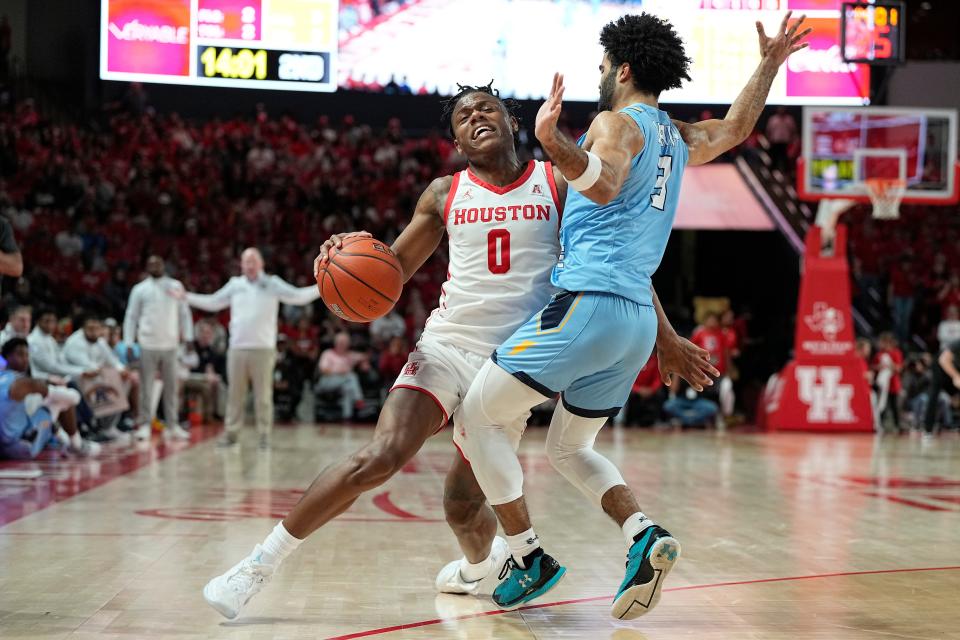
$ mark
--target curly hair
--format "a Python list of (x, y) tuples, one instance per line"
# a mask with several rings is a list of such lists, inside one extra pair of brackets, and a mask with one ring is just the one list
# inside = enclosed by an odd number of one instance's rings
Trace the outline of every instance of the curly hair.
[(630, 64), (634, 85), (637, 89), (658, 96), (662, 91), (680, 87), (683, 80), (691, 80), (688, 71), (691, 60), (686, 56), (682, 40), (669, 22), (647, 13), (636, 15), (626, 15), (604, 26), (600, 35), (600, 43), (615, 67), (625, 63)]
[(16, 349), (22, 347), (28, 348), (28, 343), (26, 339), (18, 337), (14, 337), (5, 342), (0, 349), (0, 354), (5, 359), (9, 359)]
[[(519, 125), (521, 121), (520, 112), (520, 102), (511, 98), (501, 98), (498, 90), (493, 87), (493, 79), (487, 85), (479, 86), (457, 84), (458, 92), (443, 102), (443, 109), (441, 115), (441, 120), (446, 126), (451, 138), (455, 137), (452, 119), (457, 103), (466, 96), (475, 93), (484, 93), (497, 99), (501, 104), (508, 115), (516, 119)], [(519, 143), (518, 132), (514, 132), (515, 145)]]

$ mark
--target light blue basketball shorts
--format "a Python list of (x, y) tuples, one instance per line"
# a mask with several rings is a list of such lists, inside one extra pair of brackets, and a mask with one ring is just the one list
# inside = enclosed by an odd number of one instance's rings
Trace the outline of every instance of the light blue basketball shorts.
[(523, 325), (494, 352), (492, 359), (501, 368), (540, 393), (549, 396), (561, 395), (564, 406), (570, 412), (583, 417), (615, 416), (628, 398), (633, 384), (654, 348), (657, 331), (656, 310), (615, 294), (599, 292), (564, 292), (557, 293), (544, 308)]

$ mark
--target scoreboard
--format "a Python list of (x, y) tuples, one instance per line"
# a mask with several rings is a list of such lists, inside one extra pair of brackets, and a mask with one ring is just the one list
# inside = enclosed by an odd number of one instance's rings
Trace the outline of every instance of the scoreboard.
[(337, 88), (338, 0), (101, 0), (101, 30), (100, 75), (102, 79), (197, 85), (279, 89), (306, 91), (333, 91)]
[(841, 45), (844, 61), (854, 63), (889, 64), (898, 64), (904, 62), (904, 45), (905, 25), (904, 2), (895, 2), (886, 1), (874, 3), (858, 2), (842, 3)]

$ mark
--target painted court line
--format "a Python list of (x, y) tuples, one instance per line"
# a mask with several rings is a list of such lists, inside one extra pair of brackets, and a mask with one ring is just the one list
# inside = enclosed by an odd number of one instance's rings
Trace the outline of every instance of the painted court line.
[[(22, 492), (0, 497), (0, 527), (101, 486), (169, 457), (188, 451), (214, 437), (221, 431), (221, 427), (213, 425), (199, 428), (199, 433), (184, 447), (169, 447), (159, 438), (151, 440), (149, 450), (121, 446), (108, 446), (100, 459), (78, 459), (72, 458), (53, 460), (46, 459), (28, 462), (4, 462), (0, 467), (7, 469), (32, 468), (42, 465), (45, 471), (44, 475), (35, 479), (32, 488)], [(57, 477), (58, 473), (79, 471), (80, 479)], [(90, 474), (86, 471), (92, 462), (101, 470), (96, 474)]]
[(80, 537), (175, 537), (208, 538), (209, 534), (173, 533), (140, 533), (94, 532), (7, 532), (0, 531), (0, 536), (24, 536), (28, 537), (47, 536)]
[[(780, 582), (785, 582), (842, 577), (915, 572), (946, 571), (960, 570), (960, 566), (944, 566), (942, 567), (926, 567), (844, 572), (798, 576), (768, 578), (683, 586), (663, 589), (664, 592), (697, 590), (734, 586)], [(484, 612), (452, 617), (444, 619), (431, 619), (325, 638), (325, 640), (351, 640), (385, 634), (398, 631), (439, 624), (446, 622), (512, 613), (512, 611), (493, 610)], [(600, 601), (612, 601), (613, 595), (558, 601), (521, 607), (515, 611), (531, 610)]]

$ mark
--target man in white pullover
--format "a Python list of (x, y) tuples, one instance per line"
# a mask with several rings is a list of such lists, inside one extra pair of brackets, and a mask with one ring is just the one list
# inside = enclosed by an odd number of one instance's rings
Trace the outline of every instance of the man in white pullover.
[(32, 377), (43, 380), (60, 377), (67, 381), (77, 381), (81, 376), (92, 377), (100, 373), (98, 368), (86, 368), (68, 363), (61, 354), (61, 348), (54, 334), (57, 323), (57, 316), (52, 310), (42, 310), (39, 315), (36, 325), (27, 338), (29, 350)]
[(82, 319), (81, 328), (76, 331), (65, 341), (61, 352), (64, 361), (85, 370), (112, 368), (117, 370), (124, 384), (124, 392), (128, 397), (131, 415), (138, 415), (139, 399), (139, 378), (122, 364), (114, 351), (103, 336), (104, 331), (103, 322), (99, 316), (91, 314)]
[(227, 357), (228, 394), (226, 428), (221, 444), (231, 445), (236, 443), (243, 423), (246, 395), (250, 382), (253, 387), (257, 428), (260, 436), (260, 448), (268, 448), (273, 421), (273, 374), (276, 355), (277, 329), (279, 303), (294, 305), (307, 305), (320, 297), (316, 286), (296, 288), (275, 275), (268, 275), (263, 272), (263, 257), (256, 248), (247, 248), (241, 255), (241, 276), (232, 277), (219, 291), (209, 295), (186, 293), (184, 297), (190, 306), (211, 312), (216, 312), (229, 307), (231, 315), (229, 327), (230, 336)]
[(13, 338), (18, 337), (26, 339), (30, 332), (30, 328), (32, 320), (32, 310), (30, 306), (24, 305), (19, 305), (10, 314), (8, 322), (0, 333), (0, 345)]
[(151, 431), (151, 396), (157, 371), (161, 373), (163, 383), (164, 415), (166, 422), (165, 436), (189, 441), (189, 433), (179, 426), (178, 363), (178, 348), (182, 342), (192, 342), (194, 338), (193, 322), (190, 311), (186, 304), (172, 295), (173, 291), (182, 291), (184, 287), (181, 282), (165, 275), (165, 262), (159, 256), (153, 255), (147, 259), (146, 270), (148, 277), (133, 287), (130, 294), (123, 326), (123, 335), (128, 344), (140, 344), (141, 358), (140, 412), (136, 437), (141, 440), (149, 439)]

